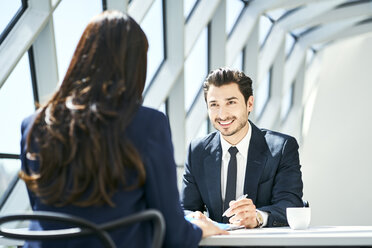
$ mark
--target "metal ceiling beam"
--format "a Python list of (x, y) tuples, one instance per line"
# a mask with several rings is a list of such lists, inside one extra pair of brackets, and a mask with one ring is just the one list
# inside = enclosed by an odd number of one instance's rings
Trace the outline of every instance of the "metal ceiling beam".
[(253, 3), (259, 2), (263, 1), (254, 1), (249, 7), (244, 9), (241, 17), (235, 27), (232, 33), (227, 41), (226, 48), (226, 64), (231, 65), (242, 50), (247, 42), (252, 31), (257, 24), (259, 15), (261, 13), (261, 9), (259, 5)]
[[(324, 2), (324, 0), (266, 0), (264, 1), (253, 1), (252, 4), (257, 2), (257, 4), (259, 4), (261, 9), (264, 11), (269, 11), (274, 9), (281, 8), (289, 9), (298, 7), (306, 4), (307, 5), (308, 5), (314, 2)], [(346, 0), (342, 0), (344, 1)]]
[[(174, 148), (174, 156), (177, 165), (183, 165), (185, 160), (186, 148), (185, 144), (186, 144), (185, 138), (186, 134), (185, 128), (186, 118), (185, 108), (184, 79), (184, 74), (182, 70), (176, 79), (171, 80), (175, 82), (171, 86), (168, 96), (168, 99), (166, 107), (172, 133), (172, 141)], [(172, 64), (176, 64), (182, 69), (184, 52), (183, 53), (184, 43), (184, 32), (183, 28), (184, 26), (183, 5), (182, 1), (165, 0), (165, 8), (166, 20), (173, 20), (166, 22), (166, 28), (165, 32), (170, 35), (166, 35), (167, 53), (167, 60), (171, 61)], [(159, 81), (157, 85), (153, 85), (153, 87), (163, 88), (163, 82)]]
[[(282, 96), (283, 82), (284, 75), (283, 75), (285, 63), (285, 45), (284, 40), (278, 40), (279, 46), (278, 53), (272, 65), (272, 72), (270, 80), (271, 81), (270, 86), (270, 97), (268, 100), (267, 105), (257, 123), (260, 126), (268, 126), (272, 129), (276, 130), (279, 128), (280, 120), (280, 108)], [(256, 88), (259, 89), (260, 85)]]
[(370, 22), (368, 23), (360, 24), (352, 26), (346, 29), (341, 32), (330, 37), (329, 38), (333, 40), (337, 40), (351, 37), (366, 33), (372, 32), (372, 22)]
[[(226, 47), (226, 32), (225, 28), (226, 18), (226, 1), (220, 1), (215, 12), (211, 21), (210, 27), (209, 48), (210, 53), (209, 56), (209, 62), (210, 70), (213, 70), (219, 67), (225, 66), (225, 54), (222, 48)], [(207, 114), (206, 106), (204, 98), (204, 94), (202, 92), (196, 96), (194, 103), (188, 113), (186, 120), (186, 141), (188, 145), (192, 138), (196, 136), (200, 128), (205, 121), (208, 115)]]
[(337, 37), (341, 37), (344, 32), (354, 26), (355, 24), (369, 16), (372, 16), (372, 5), (363, 3), (356, 5), (333, 10), (325, 13), (314, 21), (311, 21), (310, 24), (322, 24), (324, 25), (307, 34), (301, 37), (294, 50), (286, 65), (285, 82), (285, 86), (287, 86), (291, 83), (295, 76), (295, 72), (297, 72), (299, 63), (305, 55), (307, 48), (312, 45), (317, 43), (326, 42), (337, 39)]
[(166, 50), (167, 57), (164, 62), (155, 78), (153, 83), (148, 88), (144, 101), (144, 105), (158, 109), (161, 105), (168, 97), (176, 81), (183, 69), (184, 57), (183, 58), (184, 38), (184, 26), (183, 9), (178, 2), (171, 0), (166, 0), (165, 6), (166, 22), (165, 24)]
[(128, 7), (128, 12), (131, 17), (139, 23), (141, 23), (147, 13), (151, 7), (155, 0), (135, 0), (137, 1), (132, 1), (132, 2)]
[(372, 2), (368, 2), (370, 3), (362, 3), (346, 7), (333, 9), (329, 11), (325, 12), (321, 15), (308, 21), (306, 25), (309, 26), (314, 26), (322, 24), (327, 23), (338, 21), (342, 21), (343, 20), (360, 16), (360, 17), (364, 16), (365, 17), (372, 16)]
[(37, 89), (39, 103), (43, 104), (48, 100), (57, 87), (59, 78), (58, 73), (58, 66), (56, 48), (54, 27), (53, 22), (53, 18), (51, 18), (48, 23), (45, 27), (41, 32), (33, 44), (33, 54), (35, 69)]
[(110, 10), (118, 10), (125, 13), (127, 12), (128, 4), (128, 0), (106, 0), (107, 5), (107, 9)]
[[(278, 8), (284, 8), (286, 9), (298, 7), (305, 4), (309, 4), (315, 2), (323, 2), (319, 0), (266, 0), (264, 1), (252, 1), (242, 14), (242, 15), (235, 27), (227, 42), (226, 51), (226, 64), (233, 64), (233, 62), (239, 54), (244, 47), (255, 25), (257, 25), (259, 16), (266, 11), (272, 10)], [(341, 2), (346, 0), (331, 0)]]
[(188, 21), (185, 25), (185, 48), (184, 53), (185, 58), (187, 58), (199, 36), (202, 31), (208, 24), (212, 18), (221, 0), (210, 0), (206, 1), (200, 1), (195, 10)]
[(344, 0), (333, 0), (329, 1), (323, 1), (311, 4), (309, 4), (298, 10), (292, 14), (282, 19), (277, 23), (279, 27), (286, 31), (288, 31), (305, 26), (313, 26), (309, 24), (315, 20), (318, 20), (319, 17), (323, 15), (327, 15), (329, 12), (331, 10), (341, 3), (346, 1)]
[(319, 43), (326, 42), (332, 40), (332, 37), (336, 37), (338, 34), (351, 27), (355, 24), (363, 19), (363, 17), (354, 18), (337, 22), (333, 22), (327, 25), (322, 26), (319, 28), (301, 37), (301, 39), (297, 42), (293, 51), (291, 55), (287, 61), (285, 68), (285, 74), (284, 84), (286, 88), (294, 79), (300, 67), (302, 59), (306, 56), (306, 51), (308, 47), (314, 44)]
[[(29, 0), (29, 6), (6, 38), (0, 46), (0, 89), (8, 77), (23, 55), (29, 48), (47, 24), (52, 14), (53, 9), (49, 0)], [(57, 6), (58, 2), (54, 5)]]
[(278, 23), (274, 25), (273, 29), (260, 53), (259, 58), (259, 62), (258, 83), (260, 83), (270, 68), (277, 54), (282, 40), (285, 39), (285, 36), (289, 30), (303, 26), (307, 26), (308, 21), (311, 20), (316, 19), (323, 14), (327, 12), (345, 0), (333, 0), (331, 1), (321, 2), (308, 5), (285, 18), (279, 21)]
[(303, 47), (308, 47), (313, 44), (322, 42), (326, 42), (329, 41), (331, 36), (343, 31), (344, 30), (352, 26), (360, 21), (364, 19), (364, 17), (363, 16), (359, 16), (354, 18), (348, 19), (342, 21), (334, 22), (324, 25), (301, 37), (298, 42), (302, 43)]

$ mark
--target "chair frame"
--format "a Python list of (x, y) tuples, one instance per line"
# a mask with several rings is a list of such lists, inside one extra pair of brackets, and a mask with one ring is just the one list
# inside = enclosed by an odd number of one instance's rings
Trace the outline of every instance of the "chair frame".
[(100, 229), (105, 231), (109, 231), (119, 227), (123, 227), (142, 221), (148, 221), (153, 220), (153, 227), (154, 233), (153, 231), (152, 248), (161, 248), (164, 240), (166, 226), (164, 218), (161, 212), (157, 210), (153, 209), (148, 209), (132, 215), (124, 217), (123, 218), (99, 225)]
[[(163, 216), (160, 211), (152, 209), (148, 209), (138, 213), (115, 220), (99, 225), (79, 217), (67, 214), (61, 213), (42, 211), (37, 211), (27, 214), (15, 214), (3, 216), (0, 217), (0, 235), (10, 239), (39, 241), (46, 240), (53, 240), (67, 238), (74, 238), (92, 234), (96, 234), (106, 248), (112, 248), (116, 247), (114, 242), (108, 233), (108, 232), (117, 228), (124, 227), (142, 221), (153, 221), (153, 231), (152, 247), (156, 248), (160, 248), (163, 243), (165, 232), (165, 222)], [(17, 221), (21, 221), (24, 220), (53, 221), (63, 222), (74, 225), (76, 228), (69, 228), (53, 230), (42, 230), (35, 231), (31, 230), (2, 228), (1, 225), (8, 222)]]

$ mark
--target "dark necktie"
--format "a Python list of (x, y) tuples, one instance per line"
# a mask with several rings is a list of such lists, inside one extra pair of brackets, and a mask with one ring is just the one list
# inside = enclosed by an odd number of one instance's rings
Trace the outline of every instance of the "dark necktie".
[[(229, 202), (236, 199), (236, 191), (237, 171), (237, 162), (236, 155), (238, 151), (239, 150), (235, 147), (231, 146), (228, 151), (229, 151), (230, 155), (230, 160), (228, 165), (227, 180), (226, 187), (226, 191), (223, 211), (224, 211), (229, 208)], [(228, 223), (228, 218), (224, 217), (222, 222)]]

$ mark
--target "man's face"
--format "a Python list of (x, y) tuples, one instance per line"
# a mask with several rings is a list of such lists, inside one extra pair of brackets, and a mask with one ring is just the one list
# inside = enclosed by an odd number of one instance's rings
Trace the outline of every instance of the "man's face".
[(219, 87), (211, 85), (207, 93), (207, 101), (209, 118), (214, 127), (219, 130), (226, 141), (233, 145), (237, 144), (246, 134), (248, 130), (248, 113), (252, 111), (253, 107), (253, 96), (250, 96), (246, 104), (244, 97), (240, 91), (238, 85), (233, 82)]

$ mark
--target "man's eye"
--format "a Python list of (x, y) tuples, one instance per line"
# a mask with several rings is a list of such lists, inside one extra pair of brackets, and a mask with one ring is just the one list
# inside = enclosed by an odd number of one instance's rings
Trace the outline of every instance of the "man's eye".
[(234, 101), (229, 101), (228, 103), (229, 105), (237, 103)]

